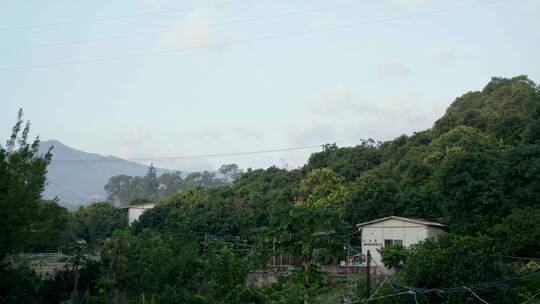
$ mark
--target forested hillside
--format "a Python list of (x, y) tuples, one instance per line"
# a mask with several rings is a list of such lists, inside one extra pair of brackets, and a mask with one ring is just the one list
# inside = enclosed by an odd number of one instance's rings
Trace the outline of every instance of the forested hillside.
[(441, 118), (436, 121), (433, 128), (415, 133), (411, 136), (402, 136), (387, 142), (366, 141), (359, 146), (340, 148), (330, 144), (323, 152), (312, 155), (304, 171), (309, 172), (315, 169), (330, 168), (347, 183), (351, 198), (347, 213), (348, 221), (352, 224), (392, 214), (438, 220), (447, 225), (454, 232), (462, 234), (487, 233), (508, 216), (514, 217), (523, 213), (538, 216), (540, 185), (540, 103), (538, 87), (524, 76), (511, 79), (494, 78), (482, 91), (467, 93), (456, 99)]
[[(138, 303), (146, 299), (161, 303), (324, 303), (337, 285), (318, 271), (318, 264), (337, 264), (345, 256), (344, 245), (354, 241), (355, 224), (391, 215), (437, 220), (447, 226), (447, 233), (437, 241), (427, 241), (408, 249), (397, 246), (383, 251), (383, 262), (399, 271), (391, 283), (384, 281), (377, 293), (382, 297), (369, 303), (475, 303), (481, 298), (489, 303), (539, 303), (534, 297), (540, 288), (540, 267), (531, 260), (540, 257), (540, 87), (523, 75), (512, 79), (494, 78), (480, 91), (469, 92), (456, 99), (432, 128), (384, 142), (365, 140), (353, 147), (339, 147), (328, 143), (322, 152), (312, 154), (305, 166), (294, 170), (272, 168), (245, 171), (229, 183), (208, 188), (191, 187), (157, 200), (157, 207), (144, 213), (131, 228), (118, 231), (118, 225), (95, 227), (97, 219), (120, 218), (109, 203), (87, 207), (69, 215), (70, 234), (59, 242), (69, 243), (82, 238), (93, 248), (99, 247), (97, 240), (112, 236), (100, 249), (101, 259), (98, 264), (88, 263), (83, 268), (84, 277), (79, 286), (90, 302)], [(290, 254), (301, 260), (297, 272), (265, 287), (245, 287), (246, 277), (250, 271), (263, 268), (273, 252)], [(69, 269), (33, 289), (37, 297), (68, 299), (73, 296)], [(327, 303), (334, 303), (340, 299), (358, 302), (366, 297), (362, 282)], [(16, 270), (4, 271), (16, 278)], [(216, 237), (209, 243), (208, 235)]]
[[(201, 192), (209, 200), (225, 200), (218, 206), (244, 213), (245, 226), (238, 223), (233, 230), (219, 229), (211, 233), (234, 233), (238, 231), (249, 234), (254, 228), (266, 226), (281, 209), (285, 209), (296, 201), (313, 201), (318, 204), (325, 200), (344, 209), (344, 218), (350, 225), (390, 215), (425, 218), (439, 221), (448, 226), (450, 231), (464, 235), (473, 235), (502, 232), (499, 226), (505, 221), (525, 222), (518, 219), (521, 214), (540, 219), (540, 96), (537, 85), (522, 76), (511, 79), (494, 78), (482, 91), (467, 93), (456, 99), (441, 118), (436, 121), (433, 128), (385, 142), (366, 140), (354, 147), (338, 147), (332, 144), (327, 145), (323, 152), (313, 154), (304, 168), (290, 171), (274, 168), (263, 170), (249, 170), (240, 176), (233, 185)], [(185, 192), (171, 197), (162, 203), (164, 209), (171, 200), (181, 205), (188, 199)], [(520, 249), (532, 255), (539, 253), (538, 243), (523, 243)], [(539, 230), (530, 228), (531, 233)]]

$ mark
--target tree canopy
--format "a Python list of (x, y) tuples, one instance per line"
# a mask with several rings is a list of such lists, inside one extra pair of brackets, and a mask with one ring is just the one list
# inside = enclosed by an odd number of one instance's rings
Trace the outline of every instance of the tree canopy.
[[(66, 215), (65, 210), (41, 199), (45, 170), (51, 155), (36, 155), (34, 144), (27, 143), (28, 130), (21, 131), (22, 115), (5, 147), (0, 149), (0, 223), (9, 230), (0, 239), (3, 256), (30, 248), (51, 248), (61, 243), (82, 238), (90, 244), (98, 244), (102, 239), (100, 262), (81, 268), (82, 289), (93, 301), (181, 303), (297, 303), (322, 301), (322, 295), (334, 286), (317, 271), (318, 266), (325, 263), (335, 264), (342, 259), (358, 223), (392, 215), (435, 220), (444, 224), (448, 230), (438, 241), (428, 240), (409, 248), (391, 247), (383, 249), (383, 263), (400, 270), (391, 285), (382, 286), (378, 293), (388, 295), (400, 290), (407, 296), (381, 299), (382, 303), (411, 303), (415, 299), (422, 303), (470, 303), (479, 299), (463, 286), (469, 286), (490, 303), (522, 303), (533, 296), (540, 286), (537, 265), (523, 262), (540, 256), (540, 88), (524, 75), (509, 79), (493, 78), (481, 91), (469, 92), (456, 99), (432, 128), (383, 142), (364, 140), (354, 147), (325, 146), (322, 152), (313, 153), (304, 167), (291, 170), (274, 167), (242, 171), (235, 165), (222, 166), (217, 172), (167, 173), (157, 176), (152, 166), (144, 177), (114, 176), (105, 187), (112, 203), (97, 203)], [(70, 299), (71, 279), (78, 274), (76, 266), (58, 274), (50, 281), (42, 281), (25, 270), (15, 272), (3, 264), (0, 291), (10, 291), (5, 285), (11, 280), (18, 287), (11, 290), (33, 290), (36, 299), (51, 292), (51, 286), (60, 286), (57, 299)], [(265, 267), (270, 256), (281, 253), (293, 255), (301, 261), (296, 270), (263, 287), (248, 286), (248, 273)], [(128, 204), (136, 199), (156, 201), (156, 207), (147, 211), (128, 229), (124, 215), (113, 204)], [(361, 301), (364, 295), (358, 292), (345, 295)], [(68, 235), (60, 233), (67, 221)], [(420, 292), (440, 289), (440, 294)], [(499, 282), (487, 287), (481, 282)], [(507, 257), (519, 257), (516, 263)]]
[(29, 141), (30, 123), (23, 121), (23, 113), (20, 109), (10, 137), (4, 146), (0, 146), (0, 226), (4, 228), (0, 236), (0, 263), (7, 254), (26, 249), (30, 245), (30, 240), (35, 239), (35, 231), (34, 226), (38, 224), (39, 211), (48, 207), (41, 207), (42, 194), (46, 180), (46, 169), (52, 157), (51, 150), (43, 155), (38, 154), (39, 138)]

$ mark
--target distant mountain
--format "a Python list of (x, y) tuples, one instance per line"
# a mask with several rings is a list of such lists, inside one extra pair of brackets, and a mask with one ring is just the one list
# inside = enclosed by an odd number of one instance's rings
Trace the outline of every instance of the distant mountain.
[[(104, 187), (110, 177), (117, 175), (124, 174), (133, 176), (146, 174), (148, 166), (133, 162), (128, 161), (112, 156), (103, 156), (98, 154), (81, 151), (70, 147), (63, 144), (57, 140), (49, 140), (40, 142), (39, 152), (45, 153), (51, 145), (53, 156), (51, 165), (48, 168), (46, 188), (44, 194), (44, 198), (51, 198), (58, 197), (61, 204), (70, 209), (74, 209), (81, 205), (86, 205), (92, 202), (106, 199)], [(157, 173), (161, 174), (172, 170), (157, 168)]]

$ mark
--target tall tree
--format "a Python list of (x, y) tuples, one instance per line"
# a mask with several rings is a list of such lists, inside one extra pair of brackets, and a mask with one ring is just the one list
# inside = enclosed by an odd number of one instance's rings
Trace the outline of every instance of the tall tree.
[(203, 268), (199, 271), (199, 276), (203, 277), (207, 284), (209, 291), (209, 297), (212, 303), (237, 303), (234, 299), (237, 295), (238, 291), (243, 289), (248, 271), (248, 258), (239, 256), (230, 248), (225, 246), (217, 250), (212, 248), (218, 252), (210, 252), (203, 263)]
[(116, 203), (122, 204), (133, 200), (133, 177), (125, 175), (118, 175), (116, 176), (110, 177), (107, 183), (104, 188), (108, 195), (106, 200)]
[(54, 200), (44, 200), (38, 206), (36, 219), (32, 225), (32, 236), (31, 247), (28, 249), (33, 252), (54, 252), (71, 240), (68, 227), (70, 223), (70, 215), (66, 208), (61, 206)]
[(106, 238), (112, 237), (115, 230), (121, 229), (127, 227), (127, 217), (125, 209), (119, 209), (107, 202), (97, 202), (85, 207), (80, 207), (77, 211), (72, 214), (74, 224), (73, 231), (75, 239), (84, 239), (88, 244), (90, 248), (94, 248), (101, 241)]
[(226, 182), (232, 182), (238, 178), (242, 173), (242, 170), (240, 170), (238, 165), (233, 163), (234, 164), (225, 164), (221, 166), (218, 170), (219, 173), (222, 174)]
[(151, 164), (147, 171), (147, 172), (144, 178), (144, 184), (146, 192), (146, 197), (141, 197), (139, 198), (143, 198), (151, 200), (155, 200), (159, 198), (159, 189), (160, 185), (159, 181), (155, 167)]
[(345, 209), (350, 197), (348, 188), (344, 178), (339, 175), (329, 168), (311, 170), (306, 178), (300, 182), (299, 199), (298, 203), (308, 206), (315, 207), (333, 208), (342, 216), (344, 216)]
[(24, 249), (28, 246), (32, 239), (31, 235), (34, 233), (32, 225), (36, 220), (42, 193), (46, 180), (46, 169), (52, 157), (51, 149), (43, 155), (38, 154), (39, 138), (35, 138), (31, 143), (29, 139), (30, 125), (28, 121), (24, 124), (22, 110), (19, 110), (17, 120), (10, 137), (6, 143), (5, 147), (0, 146), (0, 227), (3, 227), (3, 231), (0, 235), (0, 262), (7, 254)]
[(316, 265), (319, 258), (323, 255), (326, 257), (331, 256), (338, 256), (343, 250), (344, 238), (345, 234), (344, 229), (344, 224), (335, 209), (324, 206), (314, 207), (298, 204), (291, 208), (288, 214), (280, 218), (274, 225), (273, 231), (274, 237), (277, 242), (278, 251), (280, 251), (301, 259), (304, 288), (304, 304), (310, 303), (310, 294), (313, 290), (312, 270)]
[(372, 139), (361, 140), (359, 145), (352, 147), (344, 147), (340, 148), (335, 144), (325, 144), (322, 152), (314, 153), (311, 155), (305, 168), (308, 172), (314, 169), (330, 168), (338, 174), (342, 176), (348, 181), (353, 181), (365, 171), (378, 166), (382, 161), (382, 154), (379, 148), (380, 143)]
[(509, 210), (505, 203), (502, 191), (504, 183), (501, 173), (501, 153), (504, 149), (495, 138), (473, 128), (461, 126), (455, 128), (433, 141), (433, 150), (428, 157), (437, 167), (434, 176), (442, 200), (441, 204), (444, 215), (452, 230), (458, 233), (469, 234), (484, 232), (498, 222)]
[(159, 190), (160, 194), (158, 195), (162, 198), (165, 198), (175, 193), (180, 192), (184, 189), (185, 185), (180, 171), (176, 171), (174, 172), (167, 172), (161, 175), (159, 178), (160, 189)]

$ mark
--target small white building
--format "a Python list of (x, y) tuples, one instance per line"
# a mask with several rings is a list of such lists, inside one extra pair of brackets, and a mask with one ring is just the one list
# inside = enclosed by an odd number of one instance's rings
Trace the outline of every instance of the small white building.
[(369, 249), (372, 259), (372, 265), (379, 266), (383, 266), (380, 254), (378, 250), (386, 246), (397, 244), (407, 247), (417, 243), (428, 238), (433, 238), (444, 231), (444, 225), (439, 223), (425, 220), (393, 216), (383, 218), (363, 223), (356, 224), (361, 234), (362, 247), (361, 252), (364, 257)]
[(151, 209), (155, 207), (155, 203), (144, 203), (146, 204), (142, 204), (132, 205), (120, 207), (122, 209), (128, 209), (128, 225), (130, 225), (135, 221), (139, 219), (139, 218), (146, 210)]

